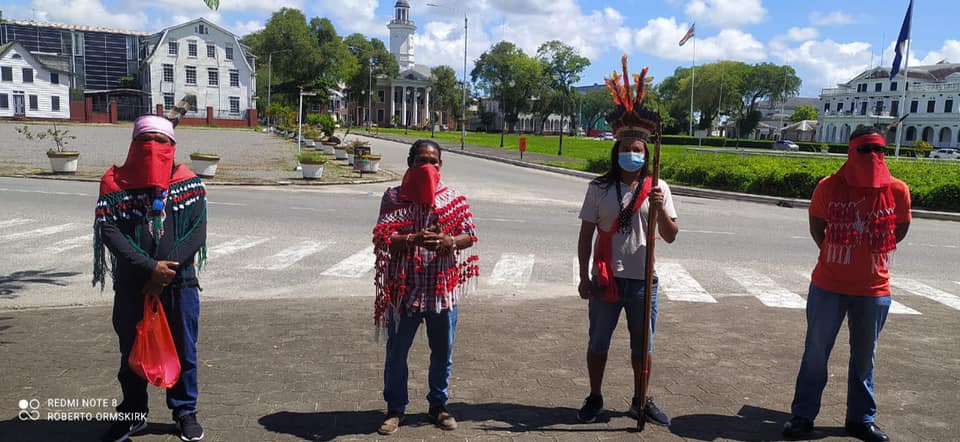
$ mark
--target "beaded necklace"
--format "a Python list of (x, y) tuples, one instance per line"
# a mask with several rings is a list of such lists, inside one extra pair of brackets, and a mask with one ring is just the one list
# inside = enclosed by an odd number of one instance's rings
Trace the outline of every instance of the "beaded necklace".
[(619, 211), (617, 227), (617, 232), (620, 233), (626, 234), (630, 232), (632, 228), (632, 222), (633, 208), (639, 196), (639, 189), (635, 190), (632, 196), (630, 203), (624, 208), (620, 180), (617, 180), (616, 184), (617, 196), (617, 200), (620, 211)]

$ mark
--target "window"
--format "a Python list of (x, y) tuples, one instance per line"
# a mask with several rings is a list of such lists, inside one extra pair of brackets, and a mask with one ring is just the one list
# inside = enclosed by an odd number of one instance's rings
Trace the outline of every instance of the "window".
[(916, 113), (918, 110), (918, 101), (912, 101), (910, 105), (910, 112), (912, 113)]
[(163, 64), (163, 82), (174, 82), (174, 68), (172, 64)]
[(898, 89), (898, 84), (896, 81), (892, 81), (890, 84), (890, 91), (897, 91)]
[(219, 76), (217, 68), (208, 68), (208, 86), (218, 86), (219, 82)]
[(931, 113), (935, 112), (935, 102), (934, 100), (929, 100), (927, 103), (926, 113)]
[(8, 109), (9, 107), (9, 99), (8, 94), (0, 94), (0, 109)]
[(191, 85), (197, 85), (196, 69), (194, 66), (186, 66), (186, 84)]
[(126, 36), (125, 40), (126, 46), (126, 61), (133, 61), (137, 59), (137, 55), (138, 47), (137, 40), (135, 36)]
[(836, 107), (836, 111), (838, 112), (842, 112), (843, 110), (843, 104), (842, 102), (838, 102)]
[(897, 100), (893, 100), (895, 101), (891, 101), (891, 106), (890, 115), (893, 116), (899, 116), (899, 101)]
[(59, 74), (57, 73), (50, 73), (50, 83), (53, 84), (59, 84)]
[(867, 107), (868, 103), (866, 102), (862, 102), (861, 104), (860, 115), (866, 115), (867, 113)]
[(830, 108), (830, 104), (828, 103), (824, 103), (824, 109), (823, 107), (824, 112), (829, 112)]
[(207, 53), (207, 57), (210, 58), (215, 58), (216, 54), (216, 49), (215, 45), (209, 44), (207, 44), (206, 47)]
[(12, 72), (12, 67), (0, 67), (0, 81), (13, 81)]
[(191, 57), (197, 57), (197, 43), (194, 41), (188, 41), (188, 56)]
[(238, 87), (240, 86), (239, 81), (239, 74), (238, 70), (230, 70), (229, 74), (230, 78), (230, 86), (233, 87)]
[(239, 113), (240, 111), (240, 97), (232, 96), (230, 98), (229, 96), (230, 109), (230, 113)]
[(384, 124), (384, 118), (385, 114), (383, 109), (378, 109), (377, 112), (377, 122), (382, 124), (383, 122)]
[(208, 28), (203, 24), (198, 24), (198, 25), (195, 29), (198, 34), (208, 34)]
[(31, 68), (22, 68), (22, 81), (25, 83), (32, 83), (33, 81), (33, 69)]
[(38, 110), (39, 106), (38, 105), (38, 96), (36, 95), (29, 95), (29, 109), (32, 110)]
[(52, 96), (51, 99), (51, 110), (54, 111), (60, 111), (60, 97), (58, 96)]
[(174, 106), (174, 94), (168, 93), (164, 93), (163, 96), (164, 105), (164, 109), (172, 109)]
[(953, 104), (953, 100), (948, 98), (945, 102), (944, 108), (944, 112), (946, 113), (950, 113), (952, 112)]
[(882, 90), (882, 83), (875, 83), (875, 92), (881, 92)]
[(168, 45), (168, 55), (172, 55), (174, 56), (178, 55), (178, 43), (176, 42), (169, 42)]
[(231, 46), (227, 46), (226, 48), (225, 46), (225, 58), (228, 60), (233, 60), (233, 49)]
[(377, 93), (379, 103), (383, 103), (385, 100), (385, 93), (383, 90), (379, 90)]
[(84, 56), (84, 34), (79, 32), (71, 33), (72, 39), (73, 55), (79, 57)]

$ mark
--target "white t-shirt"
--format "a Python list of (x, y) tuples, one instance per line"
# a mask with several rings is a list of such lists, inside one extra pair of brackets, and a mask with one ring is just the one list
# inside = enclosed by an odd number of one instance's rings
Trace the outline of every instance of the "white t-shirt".
[[(641, 204), (639, 211), (633, 213), (631, 231), (626, 234), (618, 232), (613, 236), (612, 255), (612, 264), (615, 278), (645, 279), (645, 245), (646, 231), (649, 209), (649, 198)], [(616, 221), (619, 215), (621, 205), (617, 201), (616, 183), (605, 189), (595, 182), (591, 182), (588, 187), (579, 216), (581, 220), (595, 223), (601, 230), (616, 229)], [(664, 207), (669, 217), (676, 219), (677, 216), (670, 189), (665, 181), (660, 180), (659, 185), (664, 195)], [(625, 208), (632, 200), (634, 191), (627, 183), (621, 183), (622, 204)], [(591, 267), (591, 274), (595, 275), (596, 269)], [(594, 251), (597, 244), (595, 238)]]

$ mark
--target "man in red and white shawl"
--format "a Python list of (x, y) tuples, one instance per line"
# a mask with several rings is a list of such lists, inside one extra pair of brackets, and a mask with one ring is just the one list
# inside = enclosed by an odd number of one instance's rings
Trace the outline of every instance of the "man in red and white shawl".
[(890, 255), (907, 234), (911, 219), (911, 201), (908, 185), (891, 175), (883, 157), (887, 140), (873, 127), (860, 127), (850, 135), (847, 160), (836, 173), (821, 180), (814, 191), (809, 208), (809, 230), (819, 249), (818, 261), (812, 273), (806, 308), (807, 327), (804, 353), (797, 378), (790, 420), (784, 425), (783, 436), (790, 438), (806, 438), (814, 433), (814, 421), (820, 410), (822, 394), (828, 379), (828, 359), (845, 316), (848, 322), (850, 349), (847, 389), (845, 428), (850, 436), (869, 441), (889, 440), (875, 423), (877, 404), (874, 394), (874, 366), (877, 343), (891, 304), (889, 261)]
[(382, 198), (379, 217), (373, 232), (376, 258), (376, 278), (375, 325), (387, 335), (383, 395), (387, 405), (387, 413), (378, 433), (385, 435), (394, 434), (401, 425), (408, 402), (408, 376), (407, 355), (420, 323), (425, 322), (431, 353), (428, 382), (429, 417), (439, 428), (452, 431), (458, 424), (445, 407), (452, 364), (452, 353), (458, 314), (457, 301), (468, 287), (468, 282), (479, 275), (478, 256), (468, 251), (478, 239), (467, 198), (440, 181), (441, 147), (433, 140), (418, 140), (410, 147), (407, 171), (400, 186), (387, 189)]

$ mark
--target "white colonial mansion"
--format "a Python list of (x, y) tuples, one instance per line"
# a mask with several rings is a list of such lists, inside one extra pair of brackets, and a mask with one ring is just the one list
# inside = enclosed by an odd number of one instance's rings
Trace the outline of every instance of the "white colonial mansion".
[[(960, 63), (941, 62), (934, 65), (908, 67), (909, 82), (905, 79), (902, 70), (893, 80), (889, 80), (890, 68), (878, 67), (869, 69), (836, 88), (823, 89), (820, 96), (820, 103), (817, 140), (830, 143), (846, 143), (852, 131), (860, 125), (888, 124), (895, 121), (906, 112), (910, 114), (902, 122), (900, 144), (910, 146), (921, 139), (937, 147), (955, 147), (960, 145)], [(888, 144), (896, 144), (896, 131), (891, 131), (887, 136)], [(902, 98), (906, 87), (906, 101)]]
[(176, 101), (187, 93), (196, 93), (199, 112), (203, 115), (210, 106), (216, 118), (229, 119), (242, 118), (245, 112), (255, 107), (254, 96), (256, 92), (255, 75), (255, 57), (246, 46), (242, 45), (236, 35), (202, 17), (194, 20), (167, 28), (144, 39), (146, 56), (141, 67), (142, 90), (149, 92), (153, 105), (162, 104), (165, 110), (173, 107)]

